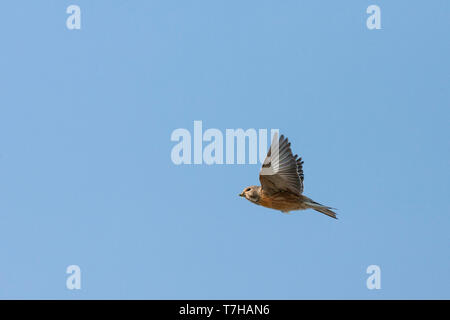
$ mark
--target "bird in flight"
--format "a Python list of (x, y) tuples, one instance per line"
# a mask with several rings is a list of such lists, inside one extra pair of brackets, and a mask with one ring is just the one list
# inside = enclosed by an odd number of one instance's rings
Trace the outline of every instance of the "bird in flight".
[(270, 148), (261, 169), (259, 177), (261, 186), (250, 186), (244, 189), (239, 196), (244, 197), (251, 202), (255, 204), (281, 211), (285, 213), (296, 210), (304, 210), (310, 208), (336, 219), (336, 213), (331, 210), (332, 208), (318, 203), (303, 195), (303, 184), (304, 176), (302, 167), (303, 163), (302, 158), (292, 154), (289, 140), (282, 135), (278, 138), (278, 134), (275, 134)]

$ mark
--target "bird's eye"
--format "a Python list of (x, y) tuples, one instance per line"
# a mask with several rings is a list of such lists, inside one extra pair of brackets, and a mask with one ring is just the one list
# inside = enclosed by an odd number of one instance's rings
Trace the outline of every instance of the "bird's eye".
[(244, 191), (247, 192), (251, 190), (251, 188), (248, 188)]

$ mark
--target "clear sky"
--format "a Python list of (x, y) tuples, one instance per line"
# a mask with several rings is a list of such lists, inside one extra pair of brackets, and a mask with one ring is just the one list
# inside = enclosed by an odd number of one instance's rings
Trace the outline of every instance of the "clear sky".
[[(0, 24), (0, 298), (86, 299), (101, 298), (145, 299), (333, 299), (450, 298), (449, 120), (450, 116), (450, 4), (449, 0), (415, 1), (358, 0), (348, 1), (125, 1), (49, 0), (1, 2)], [(171, 160), (171, 132), (180, 127), (193, 132), (194, 120), (202, 120), (204, 129), (253, 128), (279, 129), (291, 140), (294, 152), (304, 157), (305, 194), (319, 202), (338, 208), (339, 221), (310, 210), (288, 215), (257, 206), (237, 196), (247, 185), (258, 184), (259, 165), (175, 165)], [(66, 269), (70, 264), (81, 267), (81, 290), (66, 289)], [(81, 7), (81, 30), (68, 30), (66, 8), (73, 3)], [(381, 30), (368, 30), (366, 8), (373, 3), (381, 8)], [(369, 290), (366, 286), (368, 265), (381, 267), (381, 289)]]

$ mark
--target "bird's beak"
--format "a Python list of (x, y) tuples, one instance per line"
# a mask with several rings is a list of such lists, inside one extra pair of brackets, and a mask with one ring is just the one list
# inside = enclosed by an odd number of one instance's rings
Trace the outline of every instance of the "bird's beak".
[(240, 197), (244, 197), (244, 193), (243, 192), (239, 194)]

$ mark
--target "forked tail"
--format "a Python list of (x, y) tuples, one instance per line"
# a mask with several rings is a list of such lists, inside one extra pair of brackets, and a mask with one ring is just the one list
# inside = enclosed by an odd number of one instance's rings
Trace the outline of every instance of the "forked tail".
[(322, 205), (308, 198), (307, 197), (307, 201), (305, 201), (305, 204), (310, 208), (322, 213), (335, 219), (337, 219), (336, 214), (335, 212), (330, 209), (336, 209), (326, 206)]

